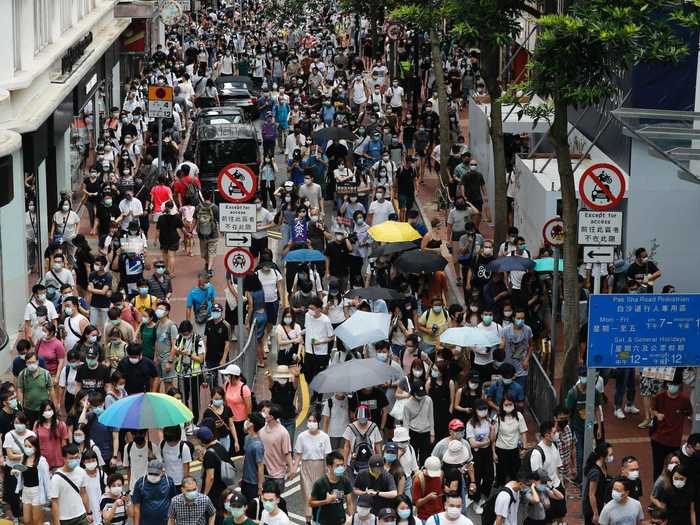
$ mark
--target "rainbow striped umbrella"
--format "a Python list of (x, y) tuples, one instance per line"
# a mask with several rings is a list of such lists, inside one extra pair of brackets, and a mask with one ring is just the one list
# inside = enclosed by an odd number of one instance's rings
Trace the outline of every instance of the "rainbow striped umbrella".
[(99, 416), (99, 422), (106, 426), (116, 428), (139, 429), (164, 428), (190, 422), (193, 418), (192, 412), (179, 400), (165, 394), (157, 393), (142, 393), (129, 396), (114, 403)]

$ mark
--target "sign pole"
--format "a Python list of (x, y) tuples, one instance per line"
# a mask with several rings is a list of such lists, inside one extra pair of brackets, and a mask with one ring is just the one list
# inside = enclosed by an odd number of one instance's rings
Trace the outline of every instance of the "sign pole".
[(700, 367), (695, 367), (696, 378), (695, 378), (693, 394), (693, 402), (694, 412), (692, 422), (692, 433), (700, 432), (700, 412), (697, 407), (700, 407)]
[(559, 247), (555, 245), (553, 248), (554, 267), (553, 272), (552, 295), (551, 314), (551, 326), (550, 330), (551, 334), (550, 341), (551, 346), (550, 350), (549, 371), (552, 382), (554, 382), (555, 372), (555, 360), (557, 345), (557, 320), (559, 296), (559, 288), (560, 274), (559, 270), (560, 252)]
[[(586, 418), (584, 432), (584, 452), (583, 463), (593, 450), (595, 417), (595, 385), (597, 377), (597, 368), (587, 367), (586, 404)], [(593, 277), (594, 281), (593, 294), (596, 295), (600, 294), (601, 287), (600, 263), (595, 263), (592, 268)]]
[[(237, 305), (238, 331), (237, 337), (238, 337), (239, 354), (242, 352), (247, 338), (246, 329), (244, 319), (244, 300), (243, 277), (237, 277), (237, 292), (238, 296)], [(249, 380), (253, 378), (245, 378)]]
[(163, 173), (162, 147), (163, 135), (162, 137), (163, 132), (162, 127), (162, 118), (159, 117), (158, 119), (158, 173), (159, 175)]

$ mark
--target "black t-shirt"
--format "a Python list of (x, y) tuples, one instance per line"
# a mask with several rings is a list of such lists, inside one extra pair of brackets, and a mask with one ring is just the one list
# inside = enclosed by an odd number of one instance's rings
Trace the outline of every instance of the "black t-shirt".
[(219, 439), (230, 435), (229, 429), (227, 426), (229, 421), (233, 416), (232, 412), (228, 405), (224, 404), (222, 415), (215, 414), (210, 407), (206, 409), (202, 417), (202, 422), (208, 421), (206, 426), (210, 426), (216, 438)]
[[(93, 284), (93, 287), (97, 289), (101, 289), (106, 286), (111, 290), (112, 282), (112, 274), (109, 272), (105, 272), (101, 275), (94, 271), (89, 274), (88, 281)], [(90, 305), (95, 308), (109, 308), (110, 304), (110, 298), (104, 295), (92, 294), (91, 297)]]
[(92, 202), (96, 202), (100, 199), (99, 195), (102, 186), (103, 182), (102, 176), (98, 175), (93, 183), (90, 179), (90, 177), (84, 177), (83, 181), (85, 188), (88, 193), (94, 193), (98, 194), (98, 195), (88, 197), (88, 200)]
[(111, 382), (109, 369), (101, 365), (99, 365), (94, 369), (89, 368), (87, 364), (83, 364), (78, 369), (75, 380), (81, 384), (81, 389), (91, 392), (103, 391), (105, 383), (109, 383)]
[(0, 436), (3, 436), (8, 432), (14, 429), (14, 418), (16, 411), (13, 410), (11, 413), (7, 413), (4, 409), (0, 409)]
[(159, 243), (166, 246), (179, 242), (180, 238), (177, 229), (184, 227), (180, 214), (174, 214), (162, 213), (158, 219), (157, 223), (157, 227), (159, 234)]
[(451, 485), (454, 481), (458, 481), (458, 485), (455, 492), (461, 494), (463, 489), (464, 478), (462, 474), (459, 469), (459, 466), (450, 464), (444, 463), (443, 468), (445, 474), (443, 483), (447, 486)]
[[(371, 475), (369, 470), (365, 470), (358, 475), (355, 482), (355, 487), (361, 490), (372, 489), (378, 492), (384, 492), (396, 490), (396, 485), (393, 476), (388, 472), (383, 469), (381, 473), (376, 479)], [(389, 507), (393, 508), (393, 498), (385, 498), (378, 496), (373, 496), (372, 514), (377, 515), (381, 509)]]
[(331, 276), (340, 277), (345, 277), (348, 275), (349, 261), (349, 256), (350, 252), (347, 248), (345, 241), (341, 242), (343, 243), (333, 242), (328, 244), (325, 254), (329, 257), (329, 271)]
[(414, 182), (417, 176), (415, 168), (402, 168), (399, 172), (397, 176), (397, 191), (399, 195), (413, 196), (415, 193), (415, 184)]
[(324, 475), (314, 483), (311, 493), (311, 498), (315, 500), (322, 500), (326, 498), (329, 493), (336, 494), (336, 503), (328, 504), (318, 507), (314, 512), (314, 521), (326, 525), (342, 525), (345, 521), (345, 495), (352, 493), (352, 486), (346, 477), (338, 479), (335, 483), (331, 483), (327, 476)]
[(642, 285), (644, 291), (651, 293), (653, 292), (653, 282), (646, 285), (642, 284), (646, 274), (653, 274), (658, 271), (658, 267), (652, 261), (648, 261), (645, 263), (640, 264), (635, 261), (629, 267), (627, 271), (627, 277), (633, 279)]
[(482, 255), (478, 255), (472, 258), (471, 263), (472, 277), (471, 284), (473, 288), (481, 290), (481, 289), (491, 278), (492, 271), (486, 269), (487, 264), (494, 260), (495, 256), (486, 257)]
[(221, 494), (226, 487), (221, 478), (221, 465), (222, 459), (227, 459), (228, 453), (220, 443), (216, 443), (206, 449), (203, 459), (204, 476), (208, 469), (214, 469), (214, 474), (213, 483), (208, 495), (215, 507), (220, 509), (221, 505), (220, 498)]
[[(101, 236), (107, 235), (109, 232), (110, 222), (114, 219), (118, 218), (120, 214), (118, 207), (114, 205), (108, 208), (102, 203), (98, 203), (96, 210), (96, 216), (99, 222), (97, 230), (98, 234)], [(116, 202), (116, 197), (112, 199)]]
[(205, 361), (208, 363), (219, 363), (223, 357), (225, 344), (230, 338), (230, 328), (227, 322), (223, 320), (219, 322), (213, 321), (208, 321), (205, 327), (206, 347)]
[(150, 380), (158, 377), (158, 373), (152, 360), (146, 357), (141, 357), (140, 361), (136, 364), (132, 364), (127, 356), (120, 361), (117, 369), (123, 374), (126, 380), (126, 390), (129, 395), (146, 392), (150, 390)]
[(388, 406), (388, 401), (385, 394), (381, 389), (374, 387), (369, 394), (359, 391), (351, 398), (350, 407), (351, 411), (354, 413), (359, 405), (364, 404), (368, 406), (371, 414), (370, 419), (379, 426), (381, 422), (381, 415), (384, 408)]
[(294, 400), (296, 389), (290, 380), (284, 386), (277, 382), (273, 382), (271, 389), (271, 402), (274, 404), (279, 405), (282, 411), (282, 419), (293, 419), (296, 415), (296, 411), (294, 405)]
[(480, 189), (485, 185), (485, 181), (483, 175), (478, 172), (469, 171), (462, 176), (461, 182), (464, 187), (464, 191), (467, 198), (471, 203), (483, 202), (483, 197)]

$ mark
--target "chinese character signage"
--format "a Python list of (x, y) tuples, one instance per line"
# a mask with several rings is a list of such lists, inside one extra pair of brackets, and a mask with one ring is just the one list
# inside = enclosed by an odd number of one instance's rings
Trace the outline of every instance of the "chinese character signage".
[(219, 205), (220, 219), (220, 232), (241, 233), (255, 233), (257, 228), (256, 221), (256, 209), (255, 204), (242, 204), (222, 203)]
[(588, 366), (597, 368), (610, 367), (672, 367), (700, 365), (700, 294), (602, 294), (591, 296), (589, 308), (588, 343)]
[(596, 211), (582, 210), (579, 213), (578, 228), (578, 243), (585, 245), (618, 245), (622, 244), (623, 225), (623, 217), (622, 212)]
[(295, 218), (292, 227), (292, 233), (291, 237), (293, 243), (306, 243), (307, 239), (307, 225), (305, 220), (301, 219)]

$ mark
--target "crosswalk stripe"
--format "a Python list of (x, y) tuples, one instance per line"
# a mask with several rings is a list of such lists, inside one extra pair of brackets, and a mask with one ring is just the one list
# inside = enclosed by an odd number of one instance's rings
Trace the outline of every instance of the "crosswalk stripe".
[(303, 524), (306, 523), (306, 518), (297, 514), (291, 512), (287, 512), (288, 517), (292, 520), (299, 523)]

